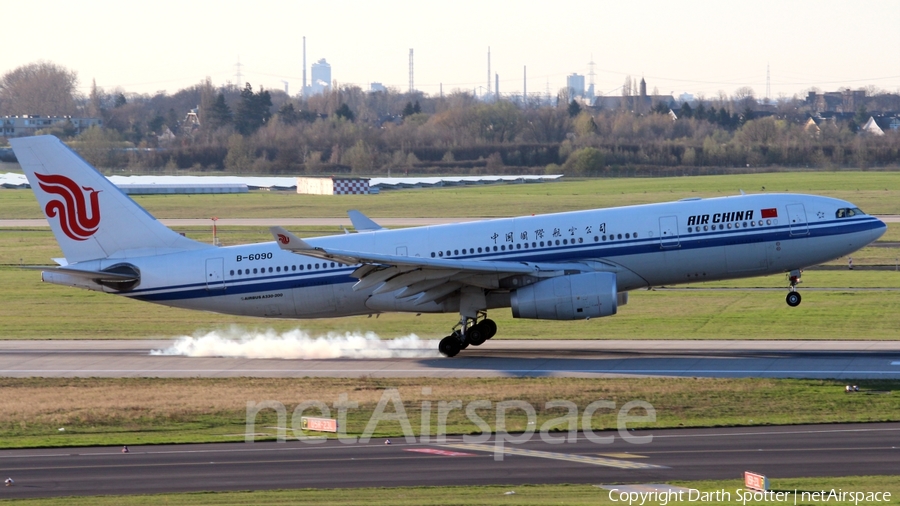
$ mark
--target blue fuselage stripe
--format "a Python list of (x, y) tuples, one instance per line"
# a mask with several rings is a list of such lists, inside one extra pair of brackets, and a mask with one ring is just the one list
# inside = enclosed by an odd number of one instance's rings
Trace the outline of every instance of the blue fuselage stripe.
[[(349, 266), (327, 271), (286, 273), (253, 278), (229, 277), (225, 279), (226, 290), (211, 292), (204, 283), (177, 285), (156, 288), (140, 289), (122, 295), (145, 301), (160, 302), (208, 297), (213, 294), (230, 295), (261, 292), (267, 292), (333, 284), (353, 283), (357, 280), (350, 275), (357, 267)], [(842, 220), (800, 225), (804, 230), (802, 235), (792, 235), (790, 226), (783, 225), (752, 229), (685, 233), (676, 238), (666, 239), (667, 244), (678, 245), (665, 250), (697, 250), (742, 244), (765, 243), (817, 237), (828, 237), (868, 231), (884, 227), (883, 223), (875, 219), (846, 221)], [(661, 251), (661, 240), (657, 237), (625, 240), (589, 242), (532, 249), (523, 249), (458, 256), (470, 260), (493, 260), (535, 262), (575, 262), (587, 259), (611, 258), (652, 253)]]

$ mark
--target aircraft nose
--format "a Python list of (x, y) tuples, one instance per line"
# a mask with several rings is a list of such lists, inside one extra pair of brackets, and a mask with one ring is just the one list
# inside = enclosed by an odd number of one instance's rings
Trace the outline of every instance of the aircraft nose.
[(876, 222), (879, 225), (873, 228), (873, 235), (870, 242), (874, 241), (881, 237), (887, 230), (887, 226), (885, 222), (878, 218), (875, 218)]

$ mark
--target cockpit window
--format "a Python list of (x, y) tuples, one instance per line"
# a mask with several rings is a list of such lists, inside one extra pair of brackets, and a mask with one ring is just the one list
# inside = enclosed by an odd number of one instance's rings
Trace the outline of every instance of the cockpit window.
[(858, 208), (841, 208), (836, 211), (836, 218), (845, 218), (855, 216), (864, 215), (865, 213)]

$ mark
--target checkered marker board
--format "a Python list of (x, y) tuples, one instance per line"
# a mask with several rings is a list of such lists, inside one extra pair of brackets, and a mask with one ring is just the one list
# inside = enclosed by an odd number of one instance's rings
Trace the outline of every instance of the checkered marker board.
[(367, 180), (347, 180), (335, 179), (333, 182), (333, 195), (360, 194), (369, 194), (369, 184)]

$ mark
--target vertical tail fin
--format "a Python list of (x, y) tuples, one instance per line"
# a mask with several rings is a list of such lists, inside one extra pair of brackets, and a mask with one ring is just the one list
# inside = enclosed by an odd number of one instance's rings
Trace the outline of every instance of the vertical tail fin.
[(163, 225), (54, 136), (37, 136), (9, 140), (61, 248), (69, 263), (119, 256), (160, 254), (175, 251), (206, 248), (210, 246), (186, 238)]

